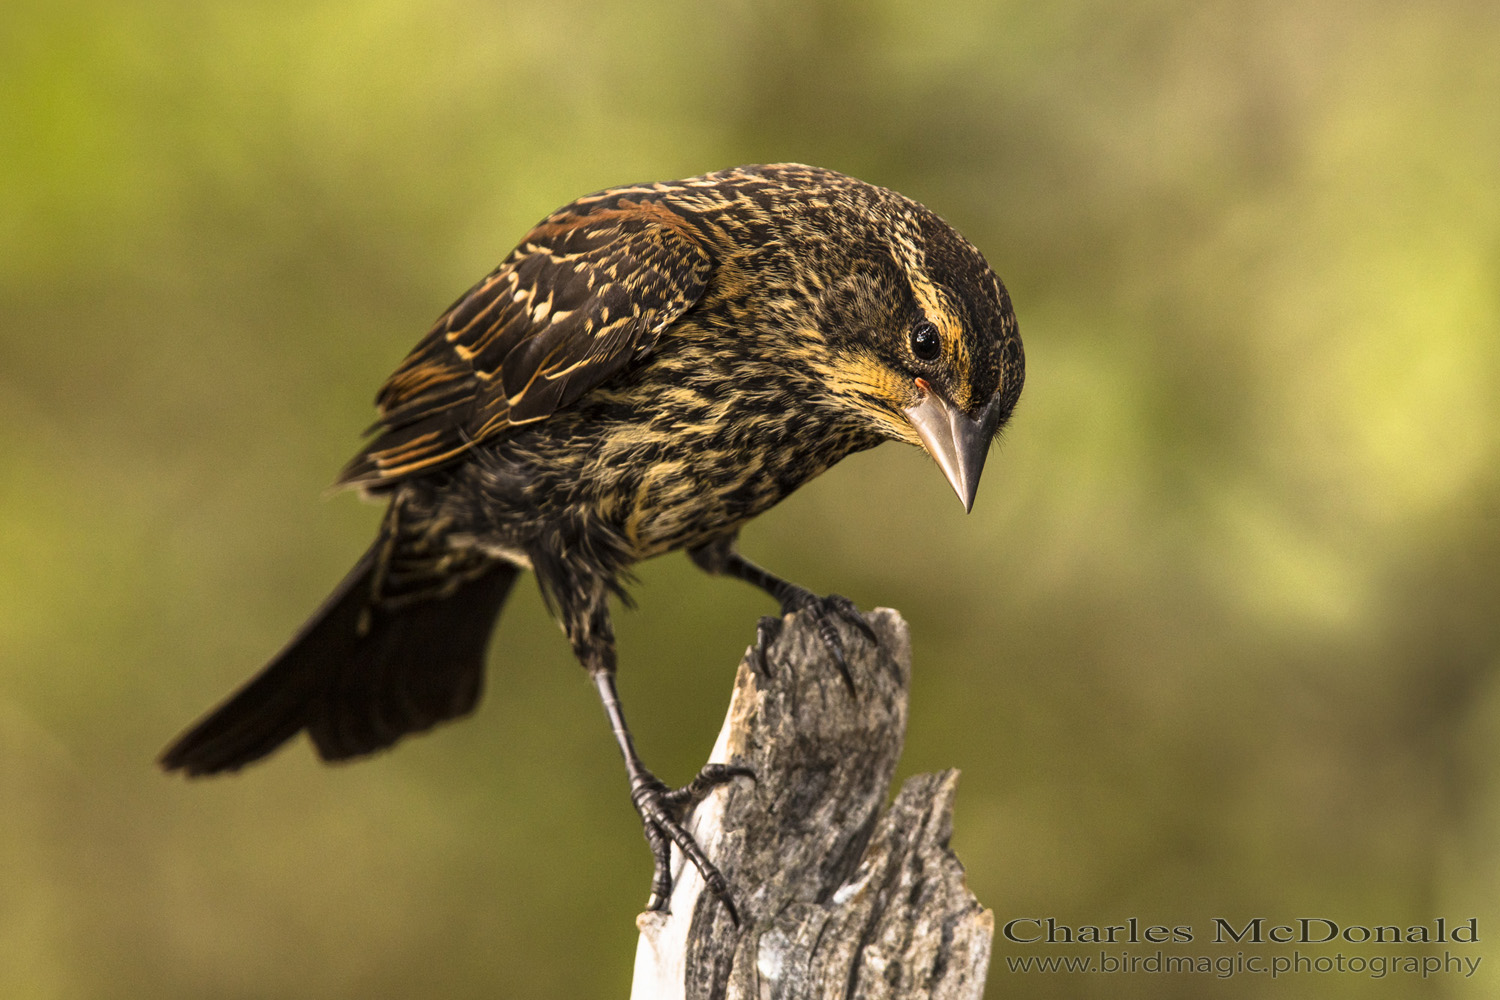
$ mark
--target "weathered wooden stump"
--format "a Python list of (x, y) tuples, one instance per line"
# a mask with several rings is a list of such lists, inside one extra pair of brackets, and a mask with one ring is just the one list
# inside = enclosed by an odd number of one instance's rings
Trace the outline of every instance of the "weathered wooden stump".
[(993, 915), (967, 891), (962, 867), (948, 848), (957, 771), (917, 776), (905, 782), (892, 807), (881, 815), (904, 740), (911, 649), (907, 627), (896, 612), (882, 608), (867, 616), (879, 645), (841, 623), (840, 628), (857, 692), (852, 695), (807, 612), (792, 616), (767, 649), (751, 648), (740, 664), (728, 713), (710, 761), (748, 766), (757, 775), (717, 790), (694, 811), (690, 828), (731, 885), (742, 923), (736, 928), (724, 906), (707, 893), (697, 872), (674, 851), (675, 886), (668, 913), (642, 913), (632, 1000), (859, 998), (977, 998), (982, 996), (993, 931)]

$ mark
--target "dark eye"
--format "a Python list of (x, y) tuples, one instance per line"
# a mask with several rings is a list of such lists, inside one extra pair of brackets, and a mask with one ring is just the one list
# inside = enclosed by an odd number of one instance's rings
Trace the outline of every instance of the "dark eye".
[(913, 353), (918, 359), (930, 361), (937, 357), (941, 349), (941, 342), (939, 334), (935, 326), (929, 321), (924, 319), (917, 322), (910, 333), (910, 343)]

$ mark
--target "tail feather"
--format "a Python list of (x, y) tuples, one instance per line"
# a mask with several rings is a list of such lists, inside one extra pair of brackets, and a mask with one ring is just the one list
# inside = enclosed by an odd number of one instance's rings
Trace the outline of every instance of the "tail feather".
[(337, 760), (364, 755), (389, 746), (404, 736), (471, 712), (482, 692), (485, 654), (494, 623), (519, 570), (508, 563), (495, 562), (447, 595), (389, 611), (369, 604), (370, 582), (380, 547), (378, 542), (355, 566), (303, 628), (262, 671), (174, 742), (159, 759), (163, 769), (201, 775), (236, 770), (265, 756), (306, 728), (321, 758)]

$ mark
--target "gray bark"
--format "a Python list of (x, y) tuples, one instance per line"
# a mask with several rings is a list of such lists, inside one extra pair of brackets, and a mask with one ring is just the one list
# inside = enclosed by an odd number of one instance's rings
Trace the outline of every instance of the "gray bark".
[(907, 626), (896, 612), (882, 608), (866, 617), (879, 639), (878, 646), (841, 622), (839, 626), (857, 693), (852, 696), (807, 612), (792, 616), (766, 650), (750, 649), (741, 663), (726, 720), (710, 761), (749, 766), (757, 775), (717, 790), (695, 809), (689, 828), (729, 881), (742, 924), (738, 927), (674, 850), (675, 884), (669, 912), (642, 913), (632, 1000), (860, 998), (979, 998), (983, 993), (994, 918), (967, 890), (961, 865), (947, 848), (958, 772), (922, 775), (906, 780), (892, 807), (883, 814), (906, 726), (910, 649)]

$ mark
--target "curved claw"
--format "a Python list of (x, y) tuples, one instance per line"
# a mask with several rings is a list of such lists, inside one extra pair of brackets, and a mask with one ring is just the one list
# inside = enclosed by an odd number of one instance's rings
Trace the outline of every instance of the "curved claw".
[[(788, 599), (783, 606), (784, 614), (807, 608), (814, 612), (820, 636), (838, 668), (851, 695), (857, 695), (857, 689), (848, 665), (842, 638), (833, 621), (835, 615), (852, 625), (873, 644), (878, 644), (878, 639), (874, 631), (851, 600), (841, 595), (833, 594), (821, 597), (802, 590)], [(765, 660), (763, 651), (761, 655), (763, 664)]]
[(781, 634), (783, 623), (781, 619), (773, 616), (762, 616), (757, 623), (756, 643), (753, 649), (756, 664), (761, 674), (767, 678), (775, 678), (775, 670), (767, 654), (771, 646)]
[(817, 622), (821, 638), (829, 651), (851, 696), (857, 696), (857, 689), (845, 653), (842, 639), (829, 619), (820, 615)]

